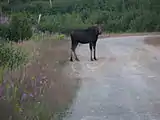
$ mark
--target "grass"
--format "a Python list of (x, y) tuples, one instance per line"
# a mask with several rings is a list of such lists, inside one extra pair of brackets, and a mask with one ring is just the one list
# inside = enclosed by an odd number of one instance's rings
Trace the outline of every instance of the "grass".
[[(5, 101), (9, 106), (13, 108), (13, 113), (6, 113), (6, 120), (8, 120), (9, 116), (13, 116), (16, 114), (21, 117), (16, 117), (15, 120), (51, 120), (51, 118), (55, 120), (59, 120), (63, 118), (66, 114), (67, 109), (69, 104), (71, 104), (76, 91), (75, 86), (78, 86), (78, 84), (75, 80), (68, 77), (62, 70), (67, 65), (69, 45), (68, 47), (68, 41), (64, 40), (65, 36), (63, 35), (48, 35), (44, 34), (43, 37), (39, 34), (36, 34), (31, 40), (23, 42), (22, 44), (13, 44), (17, 47), (20, 47), (27, 52), (29, 56), (29, 60), (26, 65), (22, 66), (18, 70), (14, 71), (9, 70), (4, 72), (3, 80), (7, 80), (7, 83), (4, 88), (2, 94), (0, 102)], [(0, 108), (0, 113), (3, 113), (3, 109)], [(9, 111), (6, 104), (5, 108)], [(0, 118), (4, 117), (0, 115)], [(2, 89), (2, 83), (1, 86)]]

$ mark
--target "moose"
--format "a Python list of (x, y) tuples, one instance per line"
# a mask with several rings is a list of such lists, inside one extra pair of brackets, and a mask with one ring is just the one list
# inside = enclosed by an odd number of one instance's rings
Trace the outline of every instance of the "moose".
[[(73, 54), (71, 53), (74, 53), (75, 59), (76, 61), (80, 61), (79, 60), (77, 56), (75, 51), (77, 47), (78, 43), (85, 44), (89, 44), (90, 54), (90, 60), (92, 61), (94, 60), (92, 59), (97, 60), (96, 55), (96, 46), (97, 40), (99, 35), (102, 34), (102, 29), (101, 25), (94, 25), (96, 26), (92, 26), (85, 29), (78, 29), (74, 30), (70, 33), (71, 41), (71, 50), (70, 61), (73, 61)], [(92, 49), (94, 52), (94, 58), (92, 58)]]

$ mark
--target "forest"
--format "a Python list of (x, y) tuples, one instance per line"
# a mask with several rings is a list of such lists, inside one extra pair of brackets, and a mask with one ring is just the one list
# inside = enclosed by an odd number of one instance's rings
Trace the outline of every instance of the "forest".
[[(32, 21), (32, 24), (36, 26), (40, 31), (58, 32), (67, 33), (70, 29), (79, 28), (83, 28), (91, 25), (97, 23), (104, 23), (104, 28), (106, 32), (145, 32), (160, 31), (160, 0), (11, 0), (5, 1), (7, 0), (2, 0), (1, 5), (1, 10), (3, 14), (10, 15), (16, 13), (23, 12), (27, 13)], [(42, 14), (42, 18), (39, 25), (37, 26), (38, 14)]]

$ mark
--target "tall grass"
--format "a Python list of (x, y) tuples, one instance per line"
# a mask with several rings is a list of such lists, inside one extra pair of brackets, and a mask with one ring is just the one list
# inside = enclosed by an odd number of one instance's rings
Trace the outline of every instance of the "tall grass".
[[(46, 101), (47, 94), (46, 96), (48, 90), (49, 91), (53, 86), (53, 81), (48, 80), (46, 77), (31, 76), (29, 75), (28, 74), (26, 70), (30, 59), (29, 54), (25, 51), (21, 45), (18, 45), (12, 42), (6, 42), (2, 41), (0, 45), (0, 59), (1, 63), (0, 72), (0, 106), (2, 106), (1, 104), (5, 101), (5, 105), (6, 109), (8, 105), (13, 108), (13, 109), (12, 113), (3, 113), (7, 116), (6, 120), (10, 117), (14, 120), (62, 120), (65, 115), (67, 114), (66, 110), (68, 109), (68, 102), (65, 106), (63, 105), (50, 105), (50, 101), (49, 103), (47, 99)], [(32, 38), (37, 45), (38, 41), (35, 42), (35, 40), (40, 39), (40, 43), (41, 42), (49, 40), (53, 42), (51, 39), (55, 39), (60, 40), (64, 39), (65, 36), (61, 34), (51, 35), (51, 36), (44, 34), (43, 38), (43, 40), (41, 35), (39, 34), (35, 34), (37, 35), (32, 37)], [(0, 118), (2, 118), (3, 111), (4, 110), (0, 108), (0, 114), (1, 112)]]

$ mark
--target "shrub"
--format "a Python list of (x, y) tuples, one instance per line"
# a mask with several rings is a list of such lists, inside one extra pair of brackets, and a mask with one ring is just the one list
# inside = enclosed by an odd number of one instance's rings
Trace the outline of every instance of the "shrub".
[(9, 32), (9, 40), (16, 42), (18, 42), (20, 40), (28, 40), (32, 35), (31, 24), (30, 26), (29, 20), (28, 20), (26, 15), (24, 15), (21, 13), (17, 14), (12, 15), (11, 21), (9, 27), (10, 27)]
[[(131, 20), (130, 25), (129, 25), (131, 30), (138, 32), (145, 32), (143, 31), (149, 32), (158, 30), (158, 28), (160, 17), (158, 14), (150, 12), (151, 11), (145, 11), (140, 15), (135, 18), (136, 19)], [(150, 19), (151, 18), (153, 19)]]
[(24, 53), (21, 48), (17, 47), (14, 46), (9, 43), (4, 42), (2, 43), (1, 41), (0, 46), (0, 67), (4, 68), (8, 67), (6, 68), (15, 69), (17, 68), (28, 59), (25, 58), (27, 58), (27, 54)]
[(38, 26), (38, 30), (42, 31), (43, 32), (47, 31), (51, 33), (55, 30), (52, 29), (54, 29), (51, 23), (50, 24), (48, 23), (42, 22), (44, 23), (39, 24)]
[(84, 23), (82, 19), (80, 14), (72, 13), (73, 14), (69, 14), (59, 15), (59, 14), (52, 16), (45, 16), (43, 17), (41, 22), (38, 26), (38, 28), (39, 30), (44, 32), (45, 31), (53, 32), (56, 33), (56, 32), (68, 34), (72, 29), (83, 28), (84, 28), (90, 25), (90, 24), (87, 23), (89, 22)]
[(61, 40), (65, 38), (65, 35), (63, 34), (56, 34), (55, 36), (56, 40)]
[(7, 24), (0, 24), (0, 37), (3, 39), (7, 39), (9, 36), (9, 25)]

